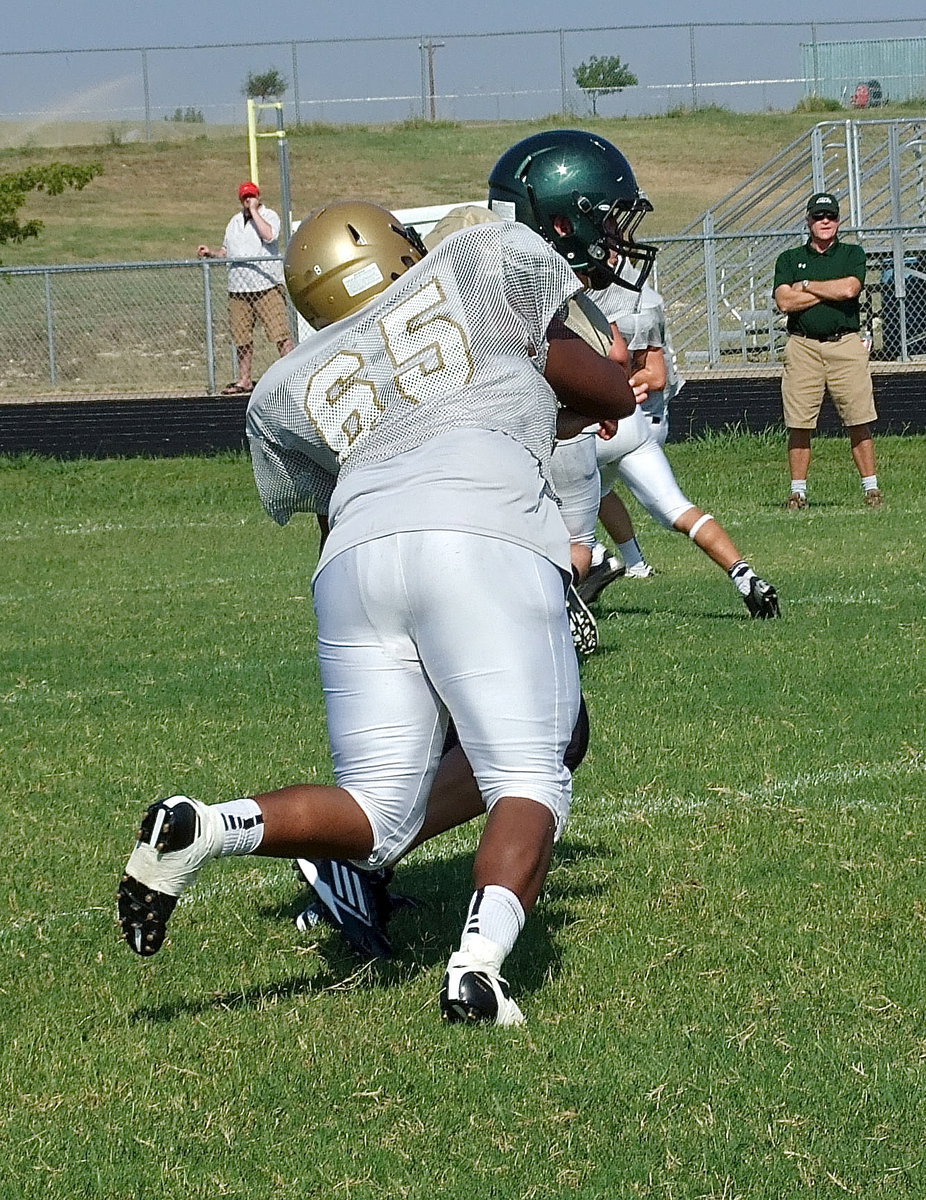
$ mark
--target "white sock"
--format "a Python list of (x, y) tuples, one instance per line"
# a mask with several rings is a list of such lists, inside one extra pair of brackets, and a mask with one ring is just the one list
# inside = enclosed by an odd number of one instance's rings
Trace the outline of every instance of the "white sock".
[(863, 477), (861, 481), (863, 489), (866, 492), (876, 490), (878, 486), (877, 482), (877, 478), (876, 474), (871, 476)]
[(483, 961), (489, 961), (498, 968), (511, 950), (524, 925), (525, 917), (523, 908), (517, 896), (508, 889), (497, 885), (488, 885), (473, 893), (460, 945), (461, 951), (471, 953)]
[(608, 550), (604, 545), (596, 540), (592, 551), (591, 566), (596, 567), (600, 566), (608, 555)]
[(635, 536), (628, 541), (619, 543), (618, 548), (626, 567), (632, 567), (638, 564), (645, 562), (645, 557)]
[(791, 493), (806, 497), (807, 489), (807, 479), (791, 479)]
[(728, 569), (729, 576), (742, 596), (748, 596), (750, 591), (750, 581), (757, 576), (750, 566), (745, 560), (740, 560)]
[(242, 798), (212, 806), (212, 811), (221, 818), (224, 834), (221, 856), (248, 854), (257, 849), (261, 843), (264, 831), (264, 821), (262, 813), (256, 802), (250, 798)]

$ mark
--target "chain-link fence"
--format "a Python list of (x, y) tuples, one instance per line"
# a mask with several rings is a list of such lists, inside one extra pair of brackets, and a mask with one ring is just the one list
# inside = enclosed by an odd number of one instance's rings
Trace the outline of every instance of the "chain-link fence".
[[(49, 395), (212, 395), (236, 375), (234, 349), (229, 330), (225, 264), (197, 260), (180, 262), (0, 269), (4, 303), (0, 309), (0, 400)], [(785, 337), (784, 320), (773, 305), (771, 291), (775, 256), (798, 241), (793, 230), (751, 235), (737, 234), (665, 239), (666, 261), (654, 280), (666, 299), (667, 315), (680, 364), (689, 378), (727, 368), (743, 375), (778, 372)], [(873, 337), (872, 357), (881, 364), (926, 363), (926, 228), (866, 229), (863, 240), (869, 264), (863, 307), (864, 329)], [(255, 333), (255, 378), (274, 361), (276, 352), (259, 325)]]
[[(51, 124), (113, 121), (112, 136), (156, 140), (171, 123), (241, 124), (243, 117), (242, 86), (250, 74), (273, 70), (281, 79), (287, 122), (391, 122), (404, 119), (525, 120), (550, 114), (597, 112), (603, 116), (657, 114), (684, 107), (720, 105), (744, 112), (791, 108), (806, 96), (850, 96), (857, 105), (856, 87), (877, 73), (883, 90), (876, 100), (869, 86), (865, 104), (881, 103), (885, 97), (924, 99), (924, 85), (918, 62), (887, 54), (894, 39), (910, 41), (926, 37), (926, 19), (889, 19), (877, 14), (868, 20), (689, 22), (467, 33), (423, 33), (383, 37), (356, 36), (192, 45), (115, 46), (95, 49), (0, 50), (0, 120), (16, 127), (0, 130), (5, 145), (26, 145)], [(592, 58), (620, 57), (639, 81), (633, 86), (580, 90), (575, 71)], [(835, 62), (824, 52), (835, 36), (854, 49)]]
[[(227, 262), (191, 261), (0, 269), (0, 287), (4, 302), (0, 310), (0, 399), (50, 394), (171, 394), (192, 395), (213, 394), (238, 374), (228, 317)], [(255, 332), (254, 377), (274, 361), (276, 352), (259, 324)]]
[[(741, 233), (664, 240), (665, 264), (657, 267), (655, 283), (666, 300), (667, 318), (681, 366), (689, 377), (699, 372), (728, 368), (744, 374), (779, 369), (785, 340), (785, 318), (775, 307), (771, 292), (775, 260), (782, 251), (804, 240), (792, 230), (749, 235)], [(926, 363), (926, 228), (919, 226), (865, 229), (863, 237), (844, 228), (844, 240), (860, 242), (865, 250), (868, 264), (866, 286), (862, 294), (862, 333), (870, 338), (874, 363)]]

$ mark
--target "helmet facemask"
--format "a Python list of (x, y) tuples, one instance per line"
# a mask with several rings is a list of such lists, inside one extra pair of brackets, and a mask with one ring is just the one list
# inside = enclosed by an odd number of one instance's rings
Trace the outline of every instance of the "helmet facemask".
[(634, 235), (645, 215), (653, 210), (650, 202), (641, 192), (631, 203), (620, 198), (609, 205), (606, 201), (593, 206), (585, 196), (577, 197), (576, 206), (585, 216), (587, 223), (598, 230), (598, 237), (588, 242), (586, 249), (588, 264), (583, 273), (588, 275), (591, 286), (597, 290), (615, 284), (636, 292), (641, 290), (653, 267), (657, 250), (655, 246), (635, 241)]

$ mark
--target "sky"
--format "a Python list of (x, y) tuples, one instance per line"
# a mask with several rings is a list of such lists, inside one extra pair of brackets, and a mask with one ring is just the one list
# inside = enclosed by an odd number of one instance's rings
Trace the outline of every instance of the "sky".
[[(404, 0), (401, 6), (370, 0), (270, 8), (239, 0), (164, 0), (146, 5), (105, 0), (61, 6), (60, 0), (34, 0), (6, 8), (0, 60), (0, 120), (40, 123), (44, 118), (160, 120), (178, 108), (200, 109), (207, 121), (242, 121), (241, 85), (249, 72), (276, 68), (290, 80), (285, 101), (298, 101), (302, 120), (375, 121), (430, 114), (429, 60), (434, 69), (435, 115), (462, 120), (536, 116), (559, 110), (574, 67), (592, 55), (618, 55), (636, 71), (642, 88), (600, 102), (603, 115), (662, 110), (695, 100), (737, 108), (792, 107), (803, 91), (797, 81), (803, 74), (801, 44), (811, 42), (811, 19), (819, 41), (926, 36), (926, 7), (921, 0), (892, 0), (874, 23), (871, 0), (814, 6), (781, 0), (773, 7), (734, 0), (700, 0), (693, 35), (688, 28), (694, 6), (677, 0), (654, 0), (633, 10), (577, 0), (568, 6), (537, 0), (528, 6), (473, 0), (464, 5), (443, 0)], [(237, 49), (109, 50), (115, 48), (214, 46), (219, 43), (242, 43)], [(801, 28), (754, 26), (766, 20), (803, 23)], [(746, 80), (761, 81), (729, 90), (712, 84)], [(910, 17), (916, 25), (890, 24)], [(420, 46), (434, 42), (430, 57)]]

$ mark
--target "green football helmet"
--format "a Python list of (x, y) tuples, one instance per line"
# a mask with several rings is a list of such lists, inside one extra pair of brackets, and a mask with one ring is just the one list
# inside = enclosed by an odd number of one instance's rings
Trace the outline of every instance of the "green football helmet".
[(342, 201), (313, 211), (299, 225), (291, 237), (284, 259), (284, 274), (286, 285), (296, 309), (314, 328), (320, 329), (356, 312), (424, 257), (426, 250), (415, 229), (403, 226), (388, 209), (366, 201)]
[(574, 130), (558, 130), (535, 134), (514, 145), (500, 157), (489, 177), (489, 207), (500, 216), (522, 222), (544, 237), (577, 271), (588, 275), (591, 286), (597, 289), (616, 283), (639, 292), (655, 261), (656, 247), (634, 241), (635, 232), (652, 205), (639, 188), (629, 161), (614, 145), (596, 134)]

